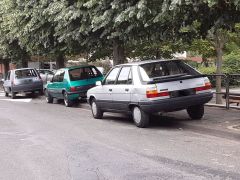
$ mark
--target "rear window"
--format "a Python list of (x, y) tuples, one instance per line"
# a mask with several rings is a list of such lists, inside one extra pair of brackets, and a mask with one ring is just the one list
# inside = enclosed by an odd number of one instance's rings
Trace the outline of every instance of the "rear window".
[(93, 67), (84, 67), (80, 68), (69, 70), (69, 76), (71, 81), (74, 81), (87, 79), (94, 78), (102, 76), (102, 75), (97, 68)]
[(15, 73), (15, 78), (17, 79), (30, 78), (37, 77), (37, 74), (35, 70), (33, 69), (26, 69), (22, 70), (16, 70)]
[(188, 66), (184, 63), (178, 60), (174, 60), (176, 61), (163, 61), (151, 63), (144, 64), (140, 66), (140, 73), (143, 81), (148, 81), (152, 80), (157, 79), (172, 77), (186, 76), (193, 75), (198, 75), (198, 72)]

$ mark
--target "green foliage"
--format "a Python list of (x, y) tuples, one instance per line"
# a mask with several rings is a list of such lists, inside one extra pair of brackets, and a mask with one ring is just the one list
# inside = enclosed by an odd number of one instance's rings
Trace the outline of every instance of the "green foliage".
[(195, 41), (194, 39), (189, 47), (189, 50), (202, 56), (203, 57), (208, 58), (216, 56), (216, 54), (215, 49), (210, 41), (206, 39), (195, 39)]
[[(0, 53), (12, 57), (20, 56), (19, 52), (28, 52), (32, 54), (54, 55), (57, 54), (79, 54), (83, 52), (93, 53), (91, 61), (106, 55), (111, 56), (112, 47), (112, 43), (115, 39), (119, 39), (127, 48), (127, 55), (131, 57), (171, 57), (172, 53), (183, 50), (183, 44), (190, 43), (193, 39), (197, 39), (192, 44), (193, 50), (207, 57), (211, 57), (213, 53), (213, 47), (204, 38), (208, 35), (215, 35), (221, 29), (230, 34), (229, 39), (236, 39), (236, 35), (231, 32), (240, 30), (240, 25), (233, 26), (236, 22), (240, 22), (239, 0), (226, 1), (208, 0), (199, 1), (193, 0), (182, 1), (178, 0), (137, 0), (133, 1), (117, 0), (63, 0), (59, 1), (55, 0), (43, 0), (39, 1), (19, 0), (2, 0), (0, 3)], [(213, 36), (209, 36), (210, 41), (214, 40)]]
[(224, 60), (223, 67), (225, 72), (229, 74), (238, 74), (236, 73), (240, 74), (240, 48), (239, 50), (231, 52), (231, 53), (224, 56)]
[(207, 67), (201, 66), (197, 68), (199, 72), (203, 73), (201, 74), (206, 74), (211, 75), (212, 74), (216, 74), (216, 67), (214, 66)]

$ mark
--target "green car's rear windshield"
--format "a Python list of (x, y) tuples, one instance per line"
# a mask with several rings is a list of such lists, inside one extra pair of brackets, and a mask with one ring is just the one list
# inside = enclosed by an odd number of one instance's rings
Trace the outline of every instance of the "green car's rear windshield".
[(69, 76), (71, 81), (74, 81), (87, 79), (94, 78), (102, 76), (102, 75), (99, 70), (95, 67), (91, 66), (92, 67), (83, 67), (70, 70), (69, 71)]
[(180, 60), (170, 60), (168, 61), (162, 61), (150, 63), (147, 63), (140, 66), (140, 73), (143, 81), (148, 81), (156, 79), (165, 78), (176, 77), (181, 76), (198, 75), (199, 73), (192, 68), (191, 68)]

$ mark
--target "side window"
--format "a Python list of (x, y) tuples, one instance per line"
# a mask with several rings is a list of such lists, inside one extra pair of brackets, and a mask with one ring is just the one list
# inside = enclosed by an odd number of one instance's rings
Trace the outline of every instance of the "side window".
[(57, 71), (54, 76), (52, 81), (55, 82), (59, 82), (60, 72), (62, 71)]
[(113, 69), (108, 75), (105, 80), (105, 84), (104, 82), (105, 85), (114, 84), (115, 82), (120, 68), (118, 67), (117, 67)]
[(117, 84), (130, 84), (132, 83), (131, 78), (132, 80), (131, 76), (131, 72), (130, 74), (131, 70), (131, 67), (124, 67), (122, 68), (117, 81)]
[(64, 78), (64, 76), (65, 72), (63, 71), (61, 71), (59, 75), (59, 82), (63, 82)]

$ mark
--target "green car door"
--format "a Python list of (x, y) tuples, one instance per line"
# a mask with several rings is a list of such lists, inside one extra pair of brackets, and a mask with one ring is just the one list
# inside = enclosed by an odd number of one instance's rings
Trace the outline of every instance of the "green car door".
[(52, 81), (51, 82), (47, 84), (47, 88), (48, 92), (52, 97), (57, 98), (62, 98), (62, 89), (64, 86), (63, 79), (64, 81), (64, 76), (65, 72), (64, 69), (61, 69), (57, 71), (53, 77)]

